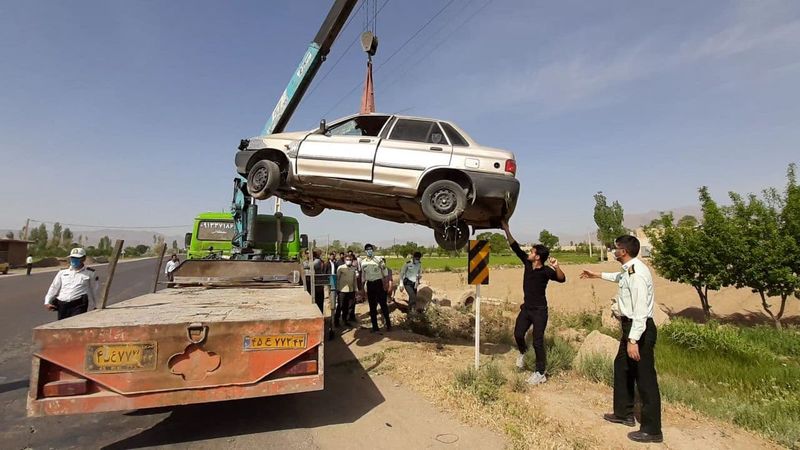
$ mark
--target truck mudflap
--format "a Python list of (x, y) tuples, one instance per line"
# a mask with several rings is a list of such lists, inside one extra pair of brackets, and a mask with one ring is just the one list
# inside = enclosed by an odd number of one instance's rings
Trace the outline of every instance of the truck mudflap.
[(259, 289), (201, 290), (194, 288), (175, 293), (152, 294), (34, 329), (34, 351), (28, 402), (28, 416), (56, 415), (149, 408), (321, 390), (323, 386), (323, 318), (302, 289), (293, 288), (264, 291)]

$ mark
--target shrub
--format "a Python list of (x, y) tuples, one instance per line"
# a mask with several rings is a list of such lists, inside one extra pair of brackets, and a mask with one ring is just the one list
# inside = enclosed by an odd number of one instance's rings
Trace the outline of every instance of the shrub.
[[(545, 335), (545, 346), (547, 358), (546, 372), (550, 375), (555, 375), (563, 371), (567, 371), (571, 368), (573, 360), (576, 354), (576, 350), (564, 339), (558, 336)], [(531, 371), (535, 371), (535, 352), (531, 346), (525, 354), (523, 359), (525, 368)]]
[(610, 358), (597, 354), (589, 354), (588, 356), (582, 357), (578, 363), (577, 370), (585, 377), (592, 381), (603, 383), (607, 385), (613, 385), (613, 377), (614, 373), (613, 362)]
[(456, 388), (463, 390), (472, 394), (483, 404), (487, 404), (499, 400), (502, 386), (507, 383), (507, 379), (498, 366), (493, 363), (490, 363), (483, 366), (477, 372), (472, 366), (457, 372), (455, 375), (455, 383)]
[(676, 319), (661, 329), (667, 339), (680, 346), (688, 349), (700, 351), (707, 350), (718, 352), (745, 359), (759, 359), (766, 354), (752, 344), (741, 337), (736, 327), (720, 325), (716, 322), (712, 321), (704, 325), (695, 323), (684, 319)]

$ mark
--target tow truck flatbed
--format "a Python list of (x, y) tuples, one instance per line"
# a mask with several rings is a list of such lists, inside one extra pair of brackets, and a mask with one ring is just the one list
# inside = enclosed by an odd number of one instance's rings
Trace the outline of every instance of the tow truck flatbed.
[(213, 288), (191, 287), (168, 289), (145, 295), (77, 316), (37, 327), (32, 334), (35, 346), (27, 413), (32, 416), (138, 409), (319, 390), (323, 388), (323, 349), (324, 318), (303, 288), (294, 286), (263, 289), (240, 287)]

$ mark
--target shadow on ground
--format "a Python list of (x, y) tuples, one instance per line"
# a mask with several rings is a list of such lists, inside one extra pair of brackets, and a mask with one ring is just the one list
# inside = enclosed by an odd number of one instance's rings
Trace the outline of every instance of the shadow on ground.
[[(722, 316), (714, 316), (712, 308), (712, 319), (725, 323), (745, 326), (766, 325), (774, 325), (774, 321), (768, 316), (764, 312), (747, 310), (743, 313), (735, 313)], [(704, 315), (702, 308), (696, 307), (689, 307), (676, 312), (672, 310), (667, 312), (672, 317), (682, 317), (700, 323), (706, 323), (707, 321)], [(796, 325), (800, 326), (800, 316), (783, 317), (782, 324), (787, 325)]]
[[(174, 408), (168, 416), (153, 426), (137, 434), (103, 447), (110, 450), (154, 446), (254, 434), (280, 430), (312, 428), (328, 425), (352, 423), (383, 402), (384, 398), (367, 373), (376, 367), (362, 368), (346, 344), (340, 339), (326, 342), (325, 369), (325, 389), (321, 391), (289, 395), (193, 405)], [(131, 414), (142, 415), (148, 411), (140, 411)], [(157, 413), (164, 412), (162, 408), (152, 412)]]

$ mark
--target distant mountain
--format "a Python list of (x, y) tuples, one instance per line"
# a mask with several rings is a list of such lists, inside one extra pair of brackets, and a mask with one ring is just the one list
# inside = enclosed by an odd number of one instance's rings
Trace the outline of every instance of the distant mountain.
[(624, 225), (626, 228), (633, 229), (647, 225), (660, 216), (661, 212), (672, 212), (673, 216), (677, 220), (686, 215), (690, 215), (700, 219), (702, 215), (702, 209), (698, 206), (684, 206), (661, 211), (652, 210), (644, 213), (632, 214), (625, 214), (624, 219)]

